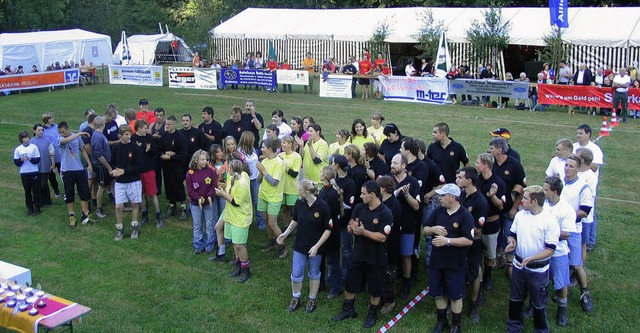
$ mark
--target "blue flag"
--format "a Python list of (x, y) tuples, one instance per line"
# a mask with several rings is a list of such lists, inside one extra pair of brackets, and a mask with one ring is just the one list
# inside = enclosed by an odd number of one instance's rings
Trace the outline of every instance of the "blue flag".
[(549, 0), (550, 20), (550, 24), (551, 26), (555, 25), (560, 28), (569, 28), (568, 15), (568, 4), (569, 0)]
[(277, 55), (274, 48), (273, 43), (272, 41), (269, 41), (269, 52), (268, 57), (271, 57), (275, 60), (273, 61), (277, 61)]

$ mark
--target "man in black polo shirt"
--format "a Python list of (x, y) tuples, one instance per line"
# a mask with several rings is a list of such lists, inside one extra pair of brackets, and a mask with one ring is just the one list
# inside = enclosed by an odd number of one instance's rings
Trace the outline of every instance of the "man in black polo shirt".
[(402, 210), (400, 221), (401, 221), (400, 232), (400, 258), (402, 267), (403, 281), (403, 287), (398, 296), (402, 299), (406, 299), (410, 291), (410, 281), (412, 269), (412, 261), (411, 257), (413, 253), (415, 236), (415, 231), (418, 225), (419, 218), (420, 198), (420, 183), (406, 172), (407, 160), (406, 156), (399, 153), (393, 157), (391, 165), (390, 172), (396, 184), (394, 194), (400, 203)]
[(238, 106), (234, 106), (231, 110), (231, 115), (230, 119), (226, 120), (223, 126), (223, 131), (225, 136), (231, 136), (235, 138), (236, 142), (239, 142), (241, 135), (244, 131), (248, 131), (251, 129), (248, 127), (246, 127), (242, 121), (242, 109)]
[[(499, 137), (491, 140), (488, 152), (495, 158), (495, 162), (493, 166), (493, 173), (504, 181), (506, 186), (506, 199), (504, 208), (502, 212), (503, 222), (502, 236), (498, 238), (498, 247), (497, 251), (499, 258), (501, 253), (506, 245), (508, 233), (513, 222), (513, 219), (519, 208), (522, 197), (523, 190), (526, 185), (526, 176), (522, 164), (508, 154), (509, 147), (506, 139)], [(506, 255), (507, 271), (510, 277), (512, 269), (510, 264), (513, 260), (513, 255), (508, 253)]]
[(192, 118), (190, 114), (183, 114), (181, 118), (182, 125), (182, 129), (180, 131), (182, 135), (187, 142), (187, 156), (185, 166), (185, 170), (188, 170), (188, 166), (192, 156), (197, 150), (201, 149), (208, 152), (209, 147), (211, 144), (211, 142), (202, 131), (197, 128), (193, 127)]
[(471, 321), (478, 323), (480, 319), (477, 307), (477, 302), (480, 290), (481, 277), (480, 273), (482, 266), (483, 244), (481, 239), (482, 231), (487, 215), (488, 204), (484, 194), (478, 191), (477, 187), (478, 173), (476, 169), (472, 167), (464, 167), (457, 172), (456, 183), (462, 190), (460, 198), (462, 206), (468, 210), (473, 217), (474, 223), (474, 238), (473, 243), (469, 250), (467, 257), (468, 266), (467, 271), (467, 281), (470, 285), (470, 306), (469, 313)]
[(389, 208), (382, 204), (380, 187), (374, 179), (364, 183), (361, 189), (361, 197), (363, 202), (359, 204), (354, 208), (347, 228), (348, 232), (354, 235), (354, 245), (351, 258), (351, 264), (348, 269), (345, 284), (345, 298), (341, 312), (332, 317), (334, 321), (340, 321), (349, 318), (355, 318), (357, 314), (355, 308), (355, 294), (363, 291), (366, 283), (370, 297), (370, 304), (368, 313), (362, 326), (366, 328), (374, 327), (377, 318), (377, 313), (382, 292), (387, 260), (385, 244), (387, 237), (391, 232), (393, 217)]
[(202, 117), (204, 121), (197, 127), (204, 133), (211, 143), (222, 145), (222, 141), (224, 136), (222, 126), (219, 122), (214, 119), (214, 110), (211, 106), (207, 106), (202, 109)]
[(506, 197), (506, 185), (502, 179), (493, 174), (492, 170), (495, 160), (491, 154), (487, 153), (480, 153), (477, 158), (475, 167), (479, 174), (477, 189), (485, 195), (488, 205), (487, 217), (483, 229), (482, 238), (485, 248), (484, 256), (483, 285), (485, 290), (493, 290), (492, 273), (496, 258), (497, 242), (502, 226), (502, 220), (501, 213), (504, 208)]
[(474, 223), (472, 215), (459, 203), (461, 191), (455, 184), (446, 184), (440, 189), (436, 190), (436, 193), (442, 195), (442, 206), (436, 209), (434, 213), (429, 217), (423, 230), (424, 234), (434, 236), (432, 241), (433, 247), (429, 270), (429, 294), (435, 298), (437, 310), (437, 324), (432, 332), (439, 333), (450, 327), (447, 317), (447, 307), (450, 299), (451, 311), (453, 316), (452, 325), (450, 332), (461, 332), (461, 316), (463, 305), (463, 299), (465, 291), (465, 279), (467, 264), (467, 257), (468, 247), (473, 244), (473, 231)]
[[(496, 130), (489, 133), (494, 137), (500, 137), (505, 138), (508, 143), (512, 136), (509, 130), (505, 128), (499, 128)], [(521, 162), (521, 158), (518, 152), (514, 149), (508, 144), (509, 149), (508, 151), (508, 155), (512, 157), (513, 157), (520, 162)]]
[(461, 164), (464, 166), (468, 166), (469, 160), (466, 152), (463, 146), (449, 137), (449, 126), (445, 123), (439, 123), (434, 126), (432, 134), (434, 141), (427, 149), (427, 156), (435, 162), (440, 168), (446, 183), (451, 183), (455, 182), (456, 171), (459, 169)]
[[(242, 115), (242, 119), (243, 127), (252, 132), (253, 132), (255, 139), (254, 146), (257, 150), (259, 147), (259, 130), (264, 127), (264, 122), (263, 118), (260, 114), (256, 112), (255, 102), (252, 100), (247, 100), (245, 104), (245, 111)], [(235, 141), (239, 142), (239, 138)]]

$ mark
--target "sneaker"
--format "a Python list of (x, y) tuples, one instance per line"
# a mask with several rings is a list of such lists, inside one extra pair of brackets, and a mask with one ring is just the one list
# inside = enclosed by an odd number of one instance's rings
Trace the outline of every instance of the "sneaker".
[(306, 313), (312, 313), (317, 307), (317, 301), (314, 299), (309, 299), (306, 305), (305, 309)]
[(176, 206), (170, 205), (166, 211), (164, 217), (167, 218), (178, 215), (175, 207)]
[(436, 325), (432, 331), (432, 333), (441, 333), (448, 329), (449, 329), (450, 326), (449, 326), (448, 322), (444, 321), (438, 321)]
[(479, 313), (477, 309), (477, 303), (472, 303), (470, 307), (469, 314), (470, 320), (475, 323), (479, 323), (480, 322), (480, 318)]
[(387, 314), (391, 312), (394, 308), (395, 306), (395, 302), (391, 302), (393, 303), (385, 303), (380, 310), (380, 313), (383, 314)]
[(36, 216), (41, 214), (41, 210), (38, 208), (36, 208), (33, 212), (33, 214), (31, 215)]
[(288, 312), (293, 312), (297, 310), (299, 306), (300, 301), (299, 298), (293, 297), (291, 300), (288, 308)]
[(95, 221), (90, 218), (90, 216), (83, 213), (82, 217), (81, 218), (81, 222), (83, 225), (90, 224), (90, 225), (95, 224)]
[(450, 333), (458, 333), (462, 332), (461, 327), (461, 325), (459, 324), (456, 324), (452, 325), (452, 326), (449, 332)]
[(107, 216), (104, 212), (104, 211), (102, 207), (98, 208), (97, 207), (95, 214), (100, 218), (105, 218)]
[(133, 225), (131, 231), (131, 239), (137, 239), (139, 235), (139, 225)]
[(26, 214), (28, 216), (32, 216), (34, 215), (34, 211), (31, 209), (29, 209)]
[(586, 245), (587, 252), (592, 252), (595, 248), (595, 244), (592, 244), (590, 243)]
[(248, 267), (244, 268), (241, 268), (239, 276), (237, 280), (240, 283), (244, 283), (247, 281), (248, 281), (250, 274), (250, 268)]
[(147, 212), (146, 210), (142, 212), (141, 217), (140, 224), (143, 225), (148, 222), (149, 218), (148, 217), (148, 210)]
[(74, 228), (76, 227), (76, 223), (77, 224), (75, 215), (71, 214), (69, 216), (69, 227)]
[(187, 218), (187, 213), (186, 208), (183, 207), (180, 209), (181, 211), (179, 218), (180, 221), (185, 221)]
[(275, 248), (275, 242), (270, 240), (260, 251), (264, 253), (273, 251)]
[(225, 263), (229, 261), (226, 257), (226, 255), (222, 254), (224, 255), (218, 255), (211, 257), (208, 258), (208, 259), (210, 262)]
[(164, 220), (161, 214), (160, 213), (156, 213), (156, 225), (157, 229), (160, 229), (164, 227), (165, 225)]
[(586, 291), (581, 294), (580, 298), (580, 302), (582, 310), (586, 313), (591, 313), (592, 311), (592, 302), (590, 296), (590, 291)]
[(330, 293), (327, 295), (327, 299), (331, 300), (336, 298), (340, 296), (340, 294), (336, 293)]
[(62, 197), (61, 194), (57, 193), (59, 194), (55, 194), (54, 196), (57, 200), (58, 199)]
[(203, 253), (204, 251), (200, 249), (196, 249), (194, 252), (195, 255), (199, 255)]
[(281, 259), (285, 259), (288, 255), (288, 251), (286, 246), (281, 246), (279, 250), (279, 258)]
[(117, 233), (115, 237), (115, 240), (118, 241), (122, 240), (124, 236), (124, 229), (117, 229)]

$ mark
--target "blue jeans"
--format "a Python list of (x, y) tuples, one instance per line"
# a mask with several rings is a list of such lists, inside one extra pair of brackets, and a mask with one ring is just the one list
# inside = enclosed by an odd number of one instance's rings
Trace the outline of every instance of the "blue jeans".
[(346, 227), (340, 229), (340, 234), (342, 254), (342, 281), (346, 280), (347, 272), (348, 269), (351, 264), (351, 257), (353, 246), (353, 236), (348, 232)]
[[(221, 215), (224, 210), (226, 206), (226, 201), (225, 199), (221, 197), (216, 195), (212, 199), (214, 210), (217, 210), (218, 214), (218, 216)], [(214, 219), (217, 220), (217, 219), (218, 218)]]
[(293, 253), (291, 281), (295, 283), (299, 283), (303, 281), (304, 276), (304, 272), (306, 264), (308, 263), (308, 275), (311, 280), (319, 280), (321, 276), (320, 271), (320, 266), (322, 259), (322, 255), (318, 254), (314, 257), (310, 257), (306, 254), (295, 251)]
[(597, 236), (597, 207), (596, 203), (597, 199), (598, 198), (594, 197), (594, 202), (592, 210), (593, 210), (593, 220), (592, 224), (586, 243), (591, 245), (595, 245), (596, 244)]
[(257, 179), (255, 179), (250, 181), (250, 187), (252, 203), (254, 208), (254, 213), (256, 217), (256, 221), (258, 225), (266, 225), (266, 222), (263, 217), (262, 214), (257, 211), (258, 199), (259, 187), (260, 185)]
[[(210, 252), (214, 250), (217, 241), (215, 229), (215, 224), (218, 217), (218, 212), (214, 205), (210, 205), (207, 203), (200, 208), (198, 205), (191, 204), (191, 212), (193, 223), (193, 245), (195, 250), (205, 251)], [(205, 232), (203, 235), (203, 227)]]
[(324, 254), (325, 260), (328, 267), (328, 281), (330, 286), (329, 293), (332, 294), (342, 294), (342, 272), (340, 264), (340, 253), (338, 249), (328, 251)]
[[(500, 236), (498, 238), (498, 242), (497, 247), (500, 248), (505, 248), (507, 244), (507, 239), (510, 233), (510, 230), (513, 223), (513, 219), (510, 219), (508, 213), (504, 213), (502, 214), (503, 220), (503, 226), (501, 230)], [(510, 254), (514, 252), (509, 253)]]

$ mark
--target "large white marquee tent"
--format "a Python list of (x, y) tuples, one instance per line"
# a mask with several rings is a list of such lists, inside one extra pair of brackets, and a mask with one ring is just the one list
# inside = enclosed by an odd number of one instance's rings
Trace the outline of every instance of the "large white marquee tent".
[[(249, 8), (209, 31), (214, 43), (213, 57), (227, 59), (242, 59), (246, 51), (265, 50), (270, 40), (291, 63), (300, 62), (305, 50), (310, 50), (318, 60), (334, 54), (338, 61), (344, 61), (370, 39), (377, 26), (385, 22), (390, 29), (386, 43), (416, 43), (415, 34), (422, 24), (421, 15), (430, 10), (435, 20), (443, 22), (450, 44), (469, 44), (465, 34), (474, 20), (483, 21), (483, 12), (487, 8), (465, 8), (415, 7), (408, 8), (332, 9), (283, 9)], [(568, 12), (569, 18), (569, 28), (561, 30), (563, 39), (572, 45), (570, 61), (590, 63), (594, 66), (608, 64), (613, 66), (626, 65), (640, 56), (640, 7), (608, 8), (584, 7), (570, 7)], [(511, 21), (509, 36), (511, 45), (544, 46), (543, 36), (551, 31), (548, 8), (502, 8), (503, 19)], [(463, 59), (467, 55), (453, 54), (453, 58)]]
[[(133, 35), (126, 38), (130, 49), (131, 60), (130, 64), (140, 64), (147, 65), (159, 63), (188, 62), (192, 61), (193, 52), (183, 39), (170, 32), (151, 35)], [(122, 48), (122, 41), (120, 41), (115, 50), (113, 56), (114, 62), (119, 62), (121, 58)], [(176, 42), (177, 48), (172, 48), (173, 42)]]
[(10, 64), (12, 68), (16, 68), (20, 65), (24, 66), (25, 72), (29, 71), (34, 64), (41, 70), (56, 62), (74, 61), (78, 64), (82, 58), (88, 63), (93, 62), (95, 66), (111, 64), (112, 58), (111, 52), (112, 48), (111, 40), (109, 36), (78, 29), (21, 33), (0, 33), (0, 64), (4, 67)]

